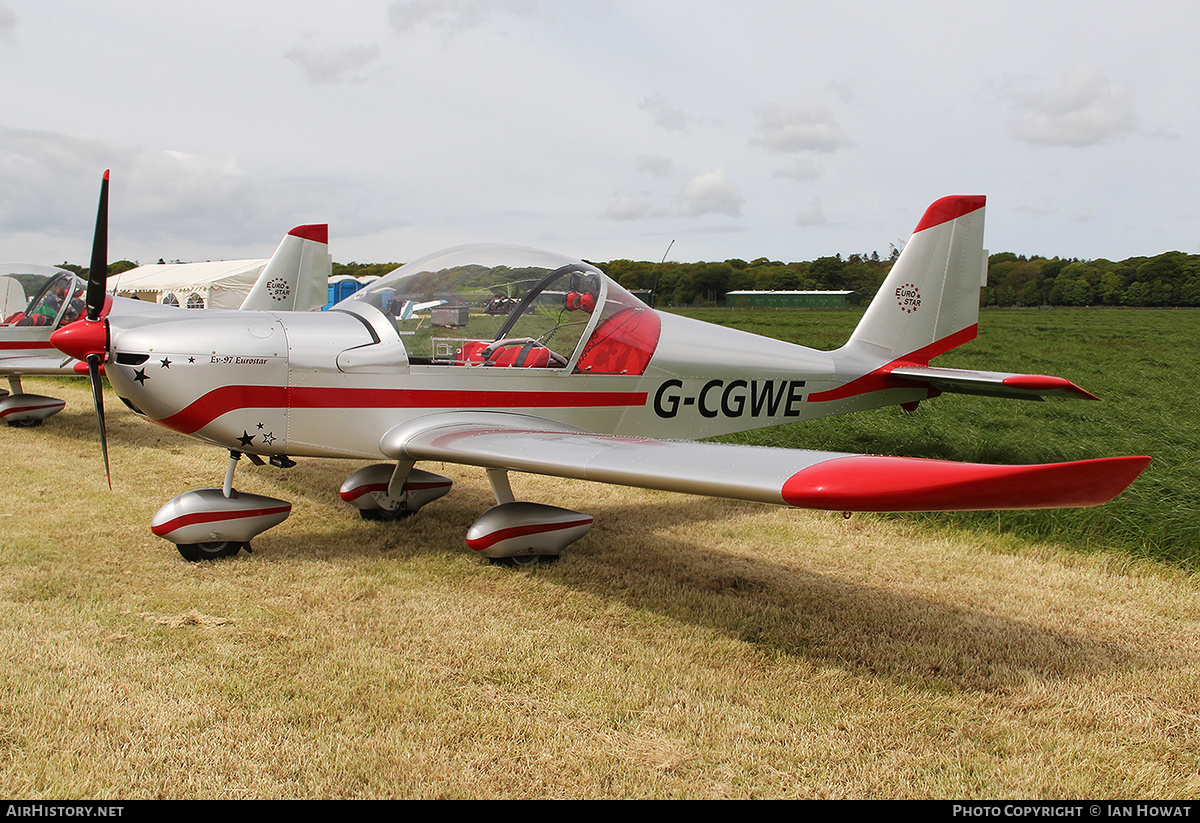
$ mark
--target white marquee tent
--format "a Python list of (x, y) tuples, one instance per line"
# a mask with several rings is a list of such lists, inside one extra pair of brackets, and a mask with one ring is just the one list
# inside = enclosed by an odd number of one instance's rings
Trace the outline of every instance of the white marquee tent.
[(192, 308), (238, 309), (269, 260), (255, 259), (193, 263), (155, 264), (141, 266), (111, 277), (108, 282), (109, 292), (115, 290), (117, 294), (170, 305)]

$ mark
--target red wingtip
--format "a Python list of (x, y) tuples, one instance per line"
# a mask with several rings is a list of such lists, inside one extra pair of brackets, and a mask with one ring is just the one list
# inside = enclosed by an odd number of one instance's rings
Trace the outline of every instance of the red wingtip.
[(110, 170), (105, 169), (103, 176), (103, 180), (108, 181), (110, 176)]
[(1083, 389), (1071, 381), (1064, 378), (1044, 375), (1016, 375), (1002, 380), (1003, 385), (1045, 393), (1058, 391), (1073, 395), (1084, 399), (1099, 400), (1097, 396)]
[(986, 203), (986, 196), (979, 195), (975, 196), (950, 196), (941, 198), (928, 207), (922, 219), (914, 231), (916, 233), (924, 230), (961, 217), (984, 207)]
[(786, 481), (781, 491), (785, 502), (796, 507), (839, 511), (875, 511), (880, 512), (990, 510), (1080, 507), (1102, 505), (1122, 493), (1150, 463), (1150, 457), (1118, 457), (1039, 465), (987, 465), (927, 459), (863, 455), (834, 458), (800, 471)]

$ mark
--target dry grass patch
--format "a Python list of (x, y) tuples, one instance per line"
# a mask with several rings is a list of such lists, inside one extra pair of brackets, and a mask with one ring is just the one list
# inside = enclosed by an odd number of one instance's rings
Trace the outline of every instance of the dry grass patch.
[(1194, 797), (1200, 790), (1199, 676), (1195, 578), (1170, 568), (1101, 555), (1080, 556), (997, 537), (939, 531), (862, 515), (852, 518), (526, 476), (513, 478), (518, 496), (592, 512), (597, 526), (555, 566), (526, 573), (490, 567), (463, 546), (465, 528), (493, 502), (481, 471), (433, 465), (457, 482), (451, 494), (403, 524), (362, 523), (336, 496), (337, 487), (359, 462), (305, 460), (289, 471), (241, 466), (237, 487), (294, 501), (293, 517), (255, 541), (255, 554), (216, 564), (188, 564), (148, 529), (159, 504), (183, 489), (220, 484), (225, 454), (137, 421), (109, 397), (115, 492), (104, 487), (86, 388), (80, 381), (28, 381), (32, 390), (68, 398), (68, 409), (38, 430), (0, 429), (8, 460), (0, 506), (0, 793), (25, 797), (1146, 797)]

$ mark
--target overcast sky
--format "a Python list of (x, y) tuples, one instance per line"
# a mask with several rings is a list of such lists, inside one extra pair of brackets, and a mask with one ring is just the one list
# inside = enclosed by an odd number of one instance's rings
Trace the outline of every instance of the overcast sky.
[(406, 261), (454, 244), (497, 241), (540, 247), (593, 260), (663, 258), (686, 261), (765, 257), (786, 261), (888, 249), (904, 242), (930, 201), (947, 194), (987, 194), (989, 250), (1112, 260), (1176, 250), (1199, 253), (1200, 5), (1182, 0), (969, 2), (622, 0), (253, 0), (177, 3), (160, 0), (0, 0), (0, 260), (86, 264), (101, 173), (112, 169), (111, 260), (220, 259), (267, 256), (294, 224), (329, 222), (333, 258), (340, 262)]

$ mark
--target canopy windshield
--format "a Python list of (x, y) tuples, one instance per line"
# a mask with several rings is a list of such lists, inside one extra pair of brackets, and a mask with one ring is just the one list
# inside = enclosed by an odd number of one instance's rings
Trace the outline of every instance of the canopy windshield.
[(86, 284), (69, 271), (53, 267), (30, 264), (0, 264), (0, 326), (37, 326), (56, 327), (73, 321), (81, 316), (85, 309)]
[[(398, 327), (411, 362), (445, 365), (509, 365), (598, 371), (580, 362), (587, 347), (581, 341), (592, 340), (605, 321), (620, 312), (654, 315), (650, 309), (589, 263), (551, 253), (519, 247), (490, 245), (459, 247), (405, 265), (342, 301), (363, 301), (383, 311)], [(626, 365), (614, 369), (606, 364), (604, 373), (629, 373)], [(641, 359), (647, 361), (657, 339), (657, 321), (653, 341)]]

